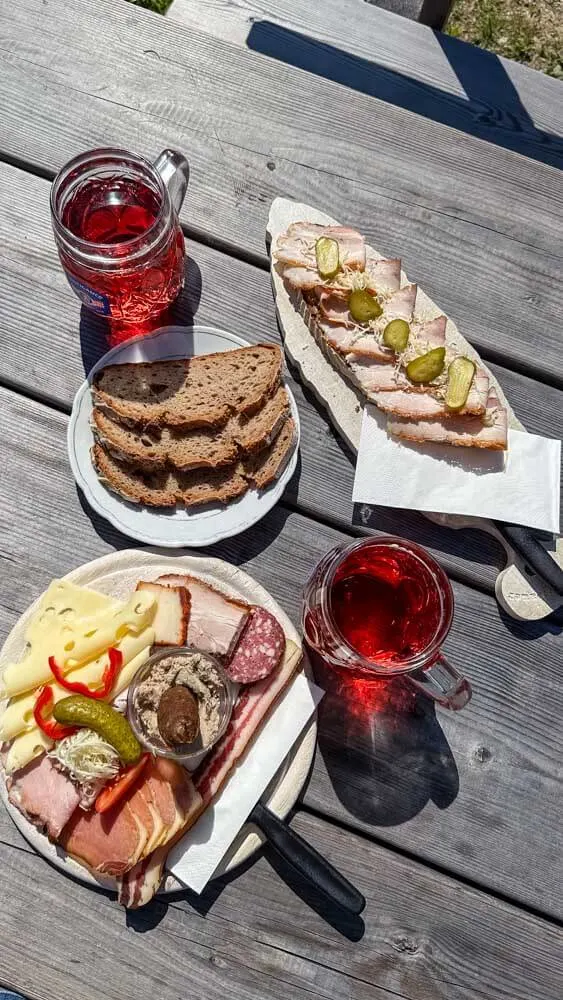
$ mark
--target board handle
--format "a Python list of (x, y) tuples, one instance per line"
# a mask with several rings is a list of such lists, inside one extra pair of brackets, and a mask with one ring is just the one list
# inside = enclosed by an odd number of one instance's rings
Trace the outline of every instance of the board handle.
[(362, 912), (366, 904), (365, 898), (351, 883), (292, 828), (259, 801), (248, 818), (259, 827), (266, 836), (270, 845), (283, 859), (288, 864), (336, 904), (357, 916)]

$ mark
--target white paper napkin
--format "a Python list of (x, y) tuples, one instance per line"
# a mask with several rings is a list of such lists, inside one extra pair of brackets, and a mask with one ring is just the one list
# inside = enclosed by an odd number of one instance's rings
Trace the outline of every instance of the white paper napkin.
[(314, 712), (324, 692), (300, 673), (282, 697), (243, 759), (234, 770), (215, 801), (170, 853), (166, 867), (183, 883), (198, 893), (202, 892), (253, 808), (278, 770)]
[(353, 493), (353, 502), (433, 512), (469, 515), (511, 522), (555, 533), (559, 533), (561, 442), (514, 430), (508, 430), (508, 449), (506, 453), (473, 448), (411, 443), (394, 439), (387, 433), (385, 416), (372, 405), (364, 408), (361, 437)]

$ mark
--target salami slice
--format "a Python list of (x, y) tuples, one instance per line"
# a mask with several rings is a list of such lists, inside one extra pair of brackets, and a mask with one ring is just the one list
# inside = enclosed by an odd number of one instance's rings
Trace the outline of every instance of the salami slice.
[(284, 631), (274, 616), (264, 608), (256, 607), (252, 610), (248, 621), (231, 659), (225, 670), (231, 680), (238, 683), (247, 684), (262, 680), (278, 667), (285, 651), (286, 641)]

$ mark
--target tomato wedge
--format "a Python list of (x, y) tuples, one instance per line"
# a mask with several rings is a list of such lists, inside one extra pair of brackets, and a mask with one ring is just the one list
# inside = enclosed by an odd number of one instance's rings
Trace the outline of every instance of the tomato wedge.
[(107, 785), (102, 790), (96, 799), (94, 808), (96, 812), (103, 813), (113, 807), (133, 786), (141, 774), (150, 756), (150, 753), (143, 754), (138, 762), (124, 769)]

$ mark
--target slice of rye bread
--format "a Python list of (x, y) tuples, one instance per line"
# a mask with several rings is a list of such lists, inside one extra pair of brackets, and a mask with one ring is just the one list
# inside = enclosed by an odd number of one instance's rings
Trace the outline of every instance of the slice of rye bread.
[(227, 503), (243, 495), (248, 489), (248, 482), (239, 463), (216, 470), (196, 470), (185, 473), (170, 471), (156, 471), (151, 474), (119, 461), (99, 444), (94, 444), (91, 454), (93, 464), (100, 479), (109, 489), (132, 502), (155, 507), (171, 507), (176, 505), (195, 506), (210, 503)]
[(287, 464), (293, 451), (296, 435), (296, 427), (292, 418), (288, 418), (273, 443), (268, 447), (243, 460), (244, 474), (257, 489), (264, 489), (274, 481), (279, 478)]
[(187, 471), (200, 468), (217, 468), (231, 464), (236, 460), (239, 450), (228, 425), (215, 431), (204, 429), (187, 430), (149, 425), (145, 430), (128, 427), (96, 407), (92, 414), (92, 428), (95, 440), (119, 460), (149, 471), (164, 469), (170, 466), (181, 471)]
[(118, 459), (148, 471), (172, 467), (184, 471), (199, 468), (216, 468), (233, 463), (240, 453), (247, 453), (264, 447), (272, 442), (281, 429), (290, 409), (289, 398), (284, 387), (280, 386), (256, 414), (245, 418), (241, 415), (231, 418), (226, 426), (216, 431), (201, 428), (188, 430), (150, 425), (143, 430), (127, 427), (110, 415), (96, 407), (92, 414), (92, 428), (96, 441)]
[(279, 346), (260, 344), (212, 355), (204, 355), (182, 360), (108, 366), (96, 375), (92, 388), (94, 405), (105, 409), (128, 426), (167, 425), (189, 428), (202, 427), (218, 428), (226, 424), (231, 414), (250, 414), (256, 412), (279, 384), (282, 366), (282, 354)]
[(267, 399), (261, 409), (251, 416), (239, 415), (232, 420), (232, 432), (234, 439), (243, 453), (251, 453), (261, 449), (272, 443), (281, 430), (290, 412), (290, 405), (288, 393), (284, 386), (280, 385), (271, 397)]

